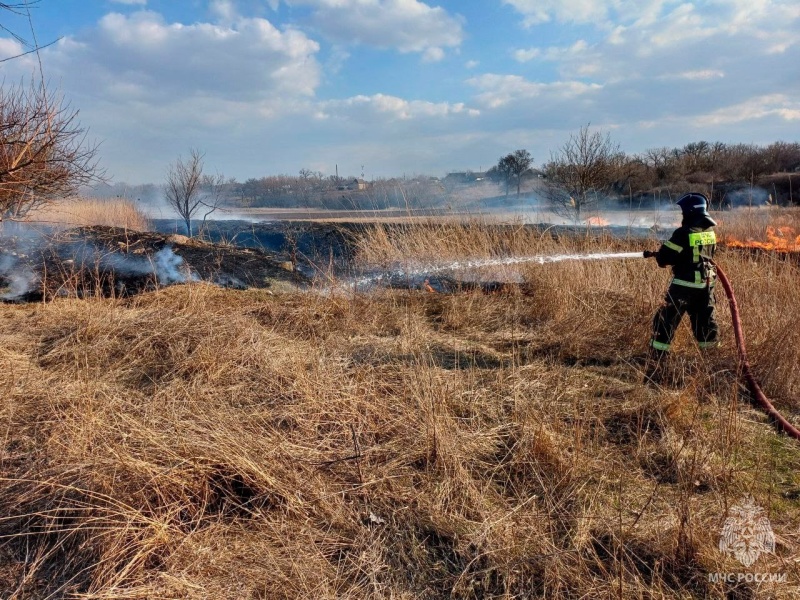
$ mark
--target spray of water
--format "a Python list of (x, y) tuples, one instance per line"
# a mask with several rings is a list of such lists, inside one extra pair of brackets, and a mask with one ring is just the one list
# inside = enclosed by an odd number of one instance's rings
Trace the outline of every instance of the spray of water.
[(641, 252), (568, 254), (548, 255), (519, 256), (477, 259), (469, 259), (421, 264), (411, 264), (399, 265), (389, 270), (363, 275), (346, 283), (347, 287), (353, 289), (368, 288), (379, 284), (384, 281), (390, 281), (401, 277), (412, 278), (446, 272), (469, 271), (491, 267), (513, 266), (524, 264), (545, 264), (566, 261), (581, 261), (644, 258)]

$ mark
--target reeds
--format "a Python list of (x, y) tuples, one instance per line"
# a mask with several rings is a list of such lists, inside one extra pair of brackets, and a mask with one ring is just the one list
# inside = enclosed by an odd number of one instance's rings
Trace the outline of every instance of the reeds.
[(99, 199), (78, 197), (64, 199), (37, 209), (28, 216), (27, 220), (33, 223), (55, 227), (67, 227), (90, 226), (98, 225), (119, 227), (139, 231), (146, 231), (150, 229), (150, 220), (146, 213), (131, 200), (127, 199)]

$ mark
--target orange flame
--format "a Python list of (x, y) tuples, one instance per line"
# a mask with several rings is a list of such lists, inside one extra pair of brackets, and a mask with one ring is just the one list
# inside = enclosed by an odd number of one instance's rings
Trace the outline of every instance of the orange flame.
[(609, 221), (603, 218), (598, 216), (594, 216), (587, 219), (587, 225), (594, 226), (606, 226), (611, 225)]
[(779, 227), (768, 226), (766, 229), (766, 236), (768, 241), (764, 242), (749, 239), (745, 241), (739, 240), (731, 236), (725, 237), (725, 243), (728, 247), (743, 248), (756, 248), (770, 251), (785, 252), (800, 252), (800, 237), (792, 227), (785, 226)]

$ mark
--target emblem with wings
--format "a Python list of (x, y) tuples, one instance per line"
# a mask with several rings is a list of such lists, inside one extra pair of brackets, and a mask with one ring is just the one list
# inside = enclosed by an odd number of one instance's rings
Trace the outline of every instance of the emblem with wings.
[(730, 508), (730, 513), (723, 526), (719, 546), (721, 552), (731, 554), (746, 567), (750, 567), (759, 557), (763, 553), (773, 553), (775, 549), (775, 537), (768, 519), (763, 514), (763, 509), (755, 504), (753, 497), (748, 495), (743, 498), (740, 503)]

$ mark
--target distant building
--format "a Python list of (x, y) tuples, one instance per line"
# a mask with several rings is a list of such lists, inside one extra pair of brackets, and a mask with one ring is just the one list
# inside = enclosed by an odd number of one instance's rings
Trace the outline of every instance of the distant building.
[[(355, 178), (348, 182), (344, 189), (353, 191), (357, 191), (366, 190), (369, 186), (368, 182), (363, 179), (359, 178)], [(342, 187), (338, 188), (342, 190)]]

